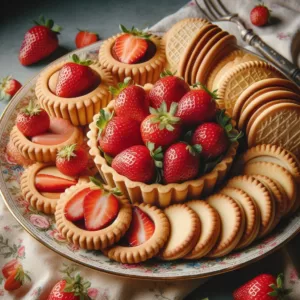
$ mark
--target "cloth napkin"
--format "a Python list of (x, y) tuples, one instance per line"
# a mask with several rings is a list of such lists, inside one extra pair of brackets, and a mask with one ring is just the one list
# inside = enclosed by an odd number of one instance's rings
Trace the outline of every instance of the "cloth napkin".
[[(63, 276), (66, 272), (71, 270), (78, 274), (91, 283), (88, 293), (91, 299), (105, 300), (120, 299), (144, 300), (151, 299), (183, 299), (195, 289), (198, 290), (188, 299), (202, 299), (198, 297), (210, 296), (210, 299), (227, 299), (226, 294), (230, 296), (233, 286), (223, 289), (221, 298), (217, 298), (219, 293), (218, 286), (226, 283), (226, 278), (249, 280), (253, 274), (270, 271), (270, 260), (275, 260), (279, 270), (271, 270), (275, 272), (284, 271), (288, 287), (294, 287), (289, 299), (300, 299), (300, 282), (298, 276), (299, 264), (295, 249), (300, 249), (299, 244), (286, 247), (276, 253), (276, 257), (262, 260), (257, 266), (255, 271), (251, 270), (251, 266), (235, 272), (215, 278), (194, 280), (179, 282), (163, 282), (132, 280), (101, 273), (73, 263), (63, 258), (42, 245), (25, 232), (9, 212), (2, 201), (0, 201), (0, 268), (14, 259), (19, 259), (32, 280), (18, 290), (9, 293), (3, 289), (4, 281), (0, 274), (0, 296), (4, 299), (22, 299), (27, 300), (46, 299), (51, 289)], [(266, 42), (273, 46), (278, 52), (299, 66), (299, 53), (300, 4), (298, 0), (289, 1), (279, 0), (264, 1), (272, 11), (274, 24), (266, 27), (253, 29)], [(164, 32), (180, 19), (188, 17), (203, 17), (196, 4), (192, 1), (175, 13), (166, 17), (150, 29), (154, 31)], [(252, 27), (249, 18), (249, 12), (256, 3), (252, 1), (236, 0), (223, 0), (229, 11), (237, 12), (244, 21), (247, 27)], [(217, 25), (239, 37), (239, 33), (235, 25), (228, 22), (221, 22)], [(239, 45), (246, 46), (243, 42), (239, 38)], [(256, 50), (248, 46), (252, 51)]]

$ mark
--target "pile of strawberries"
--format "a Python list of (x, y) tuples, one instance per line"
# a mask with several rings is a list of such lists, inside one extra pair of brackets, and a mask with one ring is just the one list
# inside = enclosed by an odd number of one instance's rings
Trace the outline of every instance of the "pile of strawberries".
[(216, 92), (210, 92), (203, 85), (198, 84), (191, 88), (184, 80), (167, 71), (161, 74), (161, 79), (156, 82), (148, 93), (139, 85), (130, 85), (130, 78), (126, 78), (123, 83), (119, 83), (117, 88), (109, 88), (115, 99), (113, 114), (102, 109), (97, 124), (99, 131), (99, 146), (108, 163), (120, 174), (125, 176), (131, 180), (146, 183), (152, 183), (157, 182), (165, 184), (182, 182), (196, 178), (209, 171), (225, 154), (231, 142), (239, 138), (240, 134), (233, 130), (229, 117), (225, 115), (224, 111), (218, 109), (216, 102), (217, 97)]

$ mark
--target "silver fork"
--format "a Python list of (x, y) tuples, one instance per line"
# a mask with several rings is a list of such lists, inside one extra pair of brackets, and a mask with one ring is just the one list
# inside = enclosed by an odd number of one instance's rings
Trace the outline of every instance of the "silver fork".
[(238, 16), (238, 14), (231, 14), (226, 8), (220, 0), (202, 0), (203, 7), (199, 4), (198, 0), (194, 0), (199, 9), (207, 19), (213, 22), (224, 21), (228, 21), (232, 22), (236, 24), (240, 32), (242, 39), (250, 45), (254, 47), (265, 57), (274, 64), (284, 73), (293, 80), (300, 86), (300, 69), (277, 52), (271, 47), (264, 42), (258, 35), (254, 34), (252, 30), (245, 27), (242, 21)]

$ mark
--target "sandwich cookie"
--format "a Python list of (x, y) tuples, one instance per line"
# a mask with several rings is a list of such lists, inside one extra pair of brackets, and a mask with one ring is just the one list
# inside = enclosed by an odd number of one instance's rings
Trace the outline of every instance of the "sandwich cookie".
[(159, 254), (159, 258), (163, 260), (173, 260), (181, 258), (188, 254), (192, 249), (194, 249), (199, 240), (200, 233), (201, 229), (200, 226), (201, 226), (199, 218), (195, 211), (190, 208), (184, 204), (175, 204), (167, 207), (164, 211), (168, 218), (170, 223), (170, 236), (165, 246)]
[(239, 203), (242, 207), (245, 213), (246, 220), (245, 221), (245, 229), (243, 235), (241, 239), (235, 249), (241, 249), (251, 244), (257, 237), (259, 232), (260, 226), (260, 212), (258, 207), (255, 201), (246, 193), (241, 189), (229, 187), (225, 187), (219, 192), (230, 197)]
[(220, 233), (221, 228), (221, 224), (220, 217), (217, 211), (205, 201), (199, 200), (194, 200), (186, 203), (192, 210), (196, 212), (200, 220), (201, 226), (201, 231), (199, 239), (194, 249), (183, 258), (188, 259), (198, 259), (208, 254), (212, 248), (216, 243)]
[(244, 175), (245, 176), (237, 176), (229, 180), (226, 187), (231, 187), (240, 189), (247, 193), (256, 203), (260, 211), (261, 218), (261, 222), (258, 237), (264, 236), (265, 232), (267, 232), (272, 225), (274, 220), (275, 214), (275, 204), (267, 188), (259, 181), (252, 176), (248, 176)]
[(238, 244), (244, 232), (245, 226), (245, 217), (244, 212), (241, 206), (235, 201), (230, 197), (223, 194), (215, 194), (207, 198), (207, 202), (216, 209), (220, 216), (221, 222), (221, 231), (220, 236), (216, 244), (207, 256), (211, 258), (220, 257), (224, 256), (232, 251)]

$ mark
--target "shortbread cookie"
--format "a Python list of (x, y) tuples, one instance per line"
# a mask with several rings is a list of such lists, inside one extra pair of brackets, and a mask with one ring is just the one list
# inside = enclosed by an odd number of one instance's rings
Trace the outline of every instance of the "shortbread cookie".
[(297, 193), (296, 192), (297, 188), (294, 180), (291, 174), (284, 168), (279, 165), (275, 164), (271, 162), (252, 162), (246, 164), (244, 168), (244, 173), (248, 175), (262, 175), (266, 176), (270, 178), (278, 185), (280, 184), (283, 188), (288, 198), (288, 202), (286, 211), (285, 215), (290, 212), (296, 200)]
[(252, 84), (245, 89), (244, 90), (237, 99), (233, 109), (232, 117), (236, 120), (239, 119), (240, 113), (242, 109), (243, 106), (249, 97), (255, 93), (263, 89), (271, 87), (278, 88), (282, 88), (280, 87), (286, 88), (299, 94), (300, 91), (298, 86), (290, 80), (278, 78), (265, 78), (267, 79), (260, 80)]
[(257, 237), (259, 232), (261, 220), (260, 222), (260, 211), (255, 201), (246, 193), (241, 189), (229, 187), (224, 187), (219, 193), (229, 196), (240, 204), (244, 210), (246, 219), (245, 230), (241, 239), (235, 249), (240, 249), (245, 247), (251, 244)]
[[(73, 186), (65, 191), (61, 196), (57, 204), (55, 215), (55, 217), (57, 228), (66, 239), (83, 249), (98, 250), (108, 247), (119, 241), (128, 229), (129, 228), (132, 216), (132, 209), (128, 200), (124, 198), (118, 198), (114, 195), (113, 197), (118, 201), (118, 213), (115, 219), (104, 228), (96, 230), (89, 230), (84, 227), (86, 226), (81, 226), (67, 219), (66, 212), (67, 205), (74, 199), (78, 199), (75, 197), (80, 197), (83, 206), (84, 197), (95, 191), (100, 189), (95, 186), (91, 181)], [(100, 197), (109, 197), (112, 195), (102, 190)], [(75, 203), (72, 211), (76, 211), (80, 209), (79, 204)], [(100, 209), (99, 205), (96, 209)], [(86, 222), (86, 215), (85, 220)]]
[(218, 95), (220, 99), (218, 102), (221, 108), (225, 108), (230, 115), (232, 115), (232, 111), (236, 101), (243, 91), (252, 84), (263, 79), (268, 78), (282, 78), (283, 76), (279, 71), (269, 64), (265, 62), (259, 61), (253, 62), (247, 62), (240, 64), (232, 69), (224, 78), (224, 79), (218, 90)]
[(201, 229), (200, 228), (201, 224), (198, 215), (190, 208), (184, 204), (175, 204), (167, 207), (164, 211), (168, 218), (170, 222), (170, 236), (165, 246), (160, 253), (159, 256), (162, 260), (173, 260), (181, 258), (188, 254), (192, 249), (194, 249), (199, 239)]
[(258, 116), (258, 117), (253, 123), (249, 131), (248, 140), (248, 146), (251, 147), (260, 144), (274, 144), (279, 145), (285, 148), (291, 152), (297, 157), (300, 157), (300, 130), (299, 126), (300, 118), (300, 105), (291, 103), (283, 103), (274, 105), (268, 108)]
[(22, 175), (20, 180), (20, 184), (22, 195), (24, 196), (25, 200), (29, 202), (31, 206), (38, 210), (47, 214), (51, 214), (55, 212), (57, 202), (61, 194), (68, 188), (75, 185), (79, 182), (85, 182), (88, 180), (87, 177), (73, 177), (62, 174), (55, 166), (51, 164), (39, 163), (35, 163), (25, 170)]
[(242, 190), (248, 194), (256, 203), (260, 211), (261, 215), (261, 222), (259, 234), (259, 237), (264, 235), (269, 229), (272, 225), (274, 220), (275, 214), (274, 201), (271, 196), (267, 188), (259, 181), (252, 176), (248, 176), (244, 175), (245, 176), (237, 176), (229, 180), (226, 187), (231, 187), (238, 188)]
[(220, 217), (217, 211), (205, 201), (198, 200), (194, 200), (186, 203), (192, 210), (196, 212), (200, 220), (201, 226), (200, 225), (201, 230), (199, 239), (194, 249), (183, 258), (187, 259), (198, 259), (206, 255), (213, 248), (216, 243), (220, 233), (221, 228), (221, 224)]
[(220, 236), (216, 244), (213, 248), (206, 256), (212, 258), (224, 256), (232, 251), (238, 244), (244, 232), (245, 226), (245, 215), (243, 209), (238, 202), (227, 196), (223, 194), (215, 194), (207, 198), (207, 202), (216, 209), (220, 216), (221, 222), (221, 231)]

